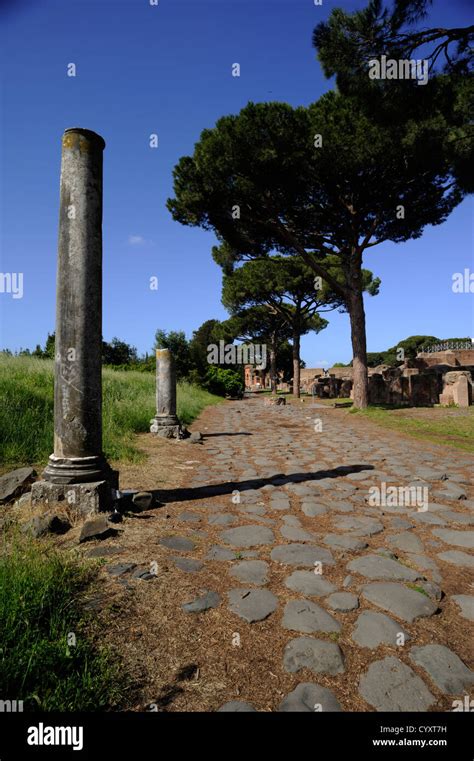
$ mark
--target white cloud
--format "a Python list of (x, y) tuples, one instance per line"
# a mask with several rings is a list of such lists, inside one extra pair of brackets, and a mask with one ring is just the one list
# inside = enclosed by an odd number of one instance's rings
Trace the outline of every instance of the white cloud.
[(143, 245), (148, 242), (140, 235), (129, 235), (128, 239), (128, 243), (133, 246), (142, 245)]

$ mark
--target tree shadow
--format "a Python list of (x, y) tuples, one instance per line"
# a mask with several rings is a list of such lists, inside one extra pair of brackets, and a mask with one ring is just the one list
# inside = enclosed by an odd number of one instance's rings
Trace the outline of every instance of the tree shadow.
[(182, 487), (174, 489), (163, 489), (151, 490), (157, 502), (165, 503), (198, 500), (216, 496), (228, 495), (235, 491), (239, 492), (261, 488), (266, 485), (282, 486), (291, 483), (301, 483), (307, 481), (315, 481), (328, 478), (337, 478), (367, 470), (374, 470), (374, 466), (367, 464), (358, 464), (349, 466), (342, 466), (330, 470), (302, 473), (295, 473), (287, 475), (280, 473), (270, 477), (249, 479), (242, 481), (232, 481), (195, 487)]

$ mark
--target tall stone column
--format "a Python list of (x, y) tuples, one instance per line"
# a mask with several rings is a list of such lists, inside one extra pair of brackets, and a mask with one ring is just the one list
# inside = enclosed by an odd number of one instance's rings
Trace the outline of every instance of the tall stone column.
[(174, 358), (168, 349), (156, 350), (156, 415), (151, 421), (150, 431), (155, 434), (167, 438), (176, 438), (180, 436), (181, 427), (176, 412), (176, 374)]
[(94, 132), (74, 127), (65, 131), (62, 143), (56, 313), (54, 417), (54, 451), (43, 474), (46, 482), (37, 482), (36, 489), (38, 499), (65, 499), (64, 494), (76, 496), (75, 502), (83, 503), (85, 510), (107, 508), (111, 502), (111, 488), (117, 488), (117, 474), (111, 470), (102, 452), (102, 387), (101, 364), (102, 338), (102, 172), (104, 140)]

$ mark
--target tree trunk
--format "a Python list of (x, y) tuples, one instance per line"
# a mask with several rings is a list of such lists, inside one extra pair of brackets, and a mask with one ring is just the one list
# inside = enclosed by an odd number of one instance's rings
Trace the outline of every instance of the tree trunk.
[(270, 367), (271, 389), (272, 393), (275, 394), (277, 393), (277, 379), (276, 356), (276, 344), (275, 335), (272, 335), (270, 345)]
[(350, 316), (351, 330), (351, 338), (353, 353), (353, 401), (354, 407), (365, 409), (368, 405), (368, 377), (365, 314), (363, 300), (363, 295), (361, 289), (351, 289), (348, 300), (348, 307)]
[(296, 398), (300, 398), (300, 336), (298, 332), (293, 333), (293, 394)]

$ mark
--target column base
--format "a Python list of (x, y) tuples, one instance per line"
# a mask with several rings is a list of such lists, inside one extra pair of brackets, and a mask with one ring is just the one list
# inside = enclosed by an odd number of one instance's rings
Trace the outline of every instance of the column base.
[(169, 416), (162, 416), (153, 418), (150, 422), (150, 432), (155, 435), (165, 438), (182, 438), (183, 434), (183, 430), (177, 417), (171, 415)]
[(93, 483), (101, 481), (109, 481), (112, 488), (118, 488), (118, 473), (112, 471), (104, 456), (100, 455), (84, 457), (59, 457), (53, 454), (49, 456), (48, 464), (43, 472), (43, 476), (46, 481), (56, 484), (68, 484)]
[(64, 502), (80, 515), (87, 515), (98, 512), (111, 510), (115, 499), (114, 489), (118, 488), (118, 471), (110, 471), (115, 477), (116, 488), (107, 480), (87, 483), (54, 483), (50, 481), (43, 480), (33, 483), (31, 493), (31, 502), (32, 506), (41, 504), (58, 503)]

